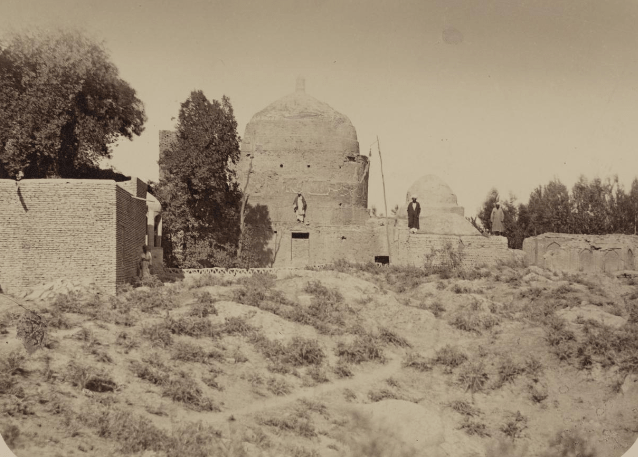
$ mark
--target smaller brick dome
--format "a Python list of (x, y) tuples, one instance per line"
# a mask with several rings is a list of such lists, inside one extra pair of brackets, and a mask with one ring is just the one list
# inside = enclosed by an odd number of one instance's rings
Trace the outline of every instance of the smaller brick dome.
[(421, 207), (421, 212), (419, 220), (421, 233), (455, 235), (481, 235), (464, 217), (464, 208), (457, 205), (457, 198), (450, 187), (441, 179), (434, 175), (425, 175), (414, 182), (407, 191), (405, 204), (400, 207), (397, 213), (397, 218), (402, 221), (401, 224), (407, 224), (407, 208), (412, 196), (416, 195)]
[(417, 195), (420, 203), (421, 207), (442, 207), (457, 206), (457, 198), (450, 187), (441, 179), (435, 175), (430, 174), (422, 177), (415, 181), (408, 190), (406, 196), (406, 206), (411, 200), (412, 195)]

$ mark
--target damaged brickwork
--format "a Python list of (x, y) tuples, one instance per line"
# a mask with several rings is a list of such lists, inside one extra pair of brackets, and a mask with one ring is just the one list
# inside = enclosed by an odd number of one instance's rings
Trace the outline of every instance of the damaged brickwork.
[(146, 238), (146, 202), (135, 198), (123, 187), (134, 189), (136, 196), (146, 195), (146, 188), (143, 183), (131, 180), (122, 186), (113, 180), (34, 179), (17, 182), (12, 180), (0, 180), (0, 208), (3, 218), (0, 228), (0, 286), (4, 293), (21, 293), (36, 285), (63, 278), (73, 280), (80, 278), (89, 278), (106, 293), (114, 294), (117, 283), (128, 281), (135, 274), (137, 258)]
[(614, 234), (610, 235), (578, 235), (554, 233), (546, 233), (535, 237), (526, 238), (523, 243), (523, 249), (526, 253), (529, 264), (552, 269), (566, 271), (578, 271), (592, 273), (609, 273), (624, 270), (636, 270), (635, 254), (638, 249), (638, 236)]

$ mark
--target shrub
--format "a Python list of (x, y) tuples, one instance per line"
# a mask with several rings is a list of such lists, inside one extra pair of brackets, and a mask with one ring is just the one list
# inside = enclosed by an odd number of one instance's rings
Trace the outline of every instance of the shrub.
[(510, 414), (510, 419), (506, 423), (501, 426), (501, 431), (507, 436), (514, 440), (522, 437), (522, 433), (527, 427), (527, 418), (520, 413), (520, 411), (514, 414)]
[(352, 377), (354, 374), (352, 371), (350, 366), (342, 360), (339, 360), (338, 362), (333, 369), (333, 372), (340, 378)]
[(208, 386), (208, 387), (213, 388), (219, 391), (223, 391), (224, 390), (223, 386), (220, 385), (216, 378), (216, 376), (205, 376), (201, 378), (203, 383)]
[(465, 391), (470, 391), (473, 393), (483, 390), (484, 387), (489, 377), (485, 370), (483, 362), (479, 361), (480, 362), (472, 362), (464, 366), (458, 377), (458, 381), (465, 389)]
[(330, 381), (327, 375), (325, 370), (321, 367), (317, 365), (312, 365), (306, 372), (310, 377), (311, 379), (317, 383), (326, 383)]
[(269, 391), (278, 396), (287, 395), (292, 392), (292, 386), (288, 382), (281, 378), (270, 377), (267, 382), (267, 387)]
[(367, 395), (371, 402), (378, 402), (387, 399), (399, 399), (400, 397), (394, 392), (386, 388), (382, 388), (377, 390), (370, 390)]
[(508, 382), (513, 382), (517, 377), (525, 372), (525, 368), (512, 360), (509, 356), (504, 356), (501, 360), (498, 368), (499, 378), (497, 382), (497, 386), (501, 386)]
[(173, 347), (172, 359), (177, 360), (187, 362), (209, 363), (211, 359), (223, 360), (225, 358), (223, 353), (219, 351), (206, 351), (200, 346), (186, 342), (178, 342)]
[(471, 436), (476, 435), (482, 437), (487, 437), (491, 436), (487, 431), (486, 425), (483, 423), (471, 420), (470, 418), (466, 418), (464, 422), (459, 426), (459, 429), (464, 430), (466, 434)]
[(483, 330), (488, 330), (499, 324), (500, 321), (498, 317), (491, 314), (464, 309), (466, 310), (460, 310), (451, 320), (450, 324), (458, 329), (479, 334), (481, 334)]
[(464, 363), (467, 359), (467, 355), (461, 351), (459, 349), (448, 344), (444, 347), (436, 352), (436, 355), (434, 359), (435, 362), (441, 364), (450, 368), (455, 368), (459, 366)]
[(204, 397), (201, 389), (197, 384), (197, 382), (184, 372), (180, 372), (178, 376), (170, 378), (163, 385), (163, 395), (170, 398), (174, 401), (182, 403), (186, 406), (197, 411), (212, 411), (217, 412), (221, 411), (220, 407), (207, 397)]
[(124, 347), (124, 354), (128, 354), (131, 350), (139, 347), (139, 341), (131, 336), (126, 332), (122, 331), (124, 332), (120, 332), (116, 338), (115, 344)]
[(365, 361), (377, 361), (383, 363), (385, 362), (385, 357), (382, 349), (376, 339), (370, 335), (365, 335), (363, 336), (357, 336), (355, 340), (349, 344), (343, 342), (339, 342), (335, 351), (336, 355), (342, 358), (345, 362), (358, 364)]
[(187, 315), (196, 317), (201, 318), (205, 318), (210, 315), (218, 315), (218, 311), (212, 302), (198, 302), (192, 305)]
[(411, 352), (406, 357), (405, 361), (403, 362), (403, 366), (415, 369), (422, 372), (429, 371), (433, 368), (430, 362), (420, 354)]
[(136, 361), (131, 361), (131, 371), (139, 378), (157, 385), (163, 385), (169, 380), (169, 374), (166, 369), (162, 369), (162, 366), (154, 366), (148, 363)]
[(103, 370), (71, 360), (67, 365), (67, 371), (64, 379), (77, 386), (82, 389), (87, 389), (96, 392), (113, 392), (117, 387), (116, 383), (112, 380), (110, 375)]
[(177, 319), (174, 319), (170, 317), (166, 320), (164, 325), (172, 334), (185, 335), (197, 338), (204, 337), (216, 338), (221, 334), (220, 329), (207, 318), (205, 317), (191, 317), (181, 317)]
[(541, 362), (534, 355), (530, 355), (527, 359), (525, 363), (525, 371), (533, 378), (537, 378), (543, 372), (544, 368)]
[(171, 330), (167, 327), (166, 323), (158, 323), (151, 325), (144, 325), (141, 330), (141, 335), (145, 337), (150, 340), (153, 346), (165, 347), (169, 346), (173, 343), (173, 339), (171, 334)]
[(378, 339), (382, 341), (385, 344), (391, 344), (395, 345), (399, 347), (412, 347), (410, 343), (403, 337), (398, 335), (390, 330), (384, 327), (379, 327), (379, 334)]
[(317, 436), (314, 425), (310, 419), (310, 418), (302, 414), (291, 415), (293, 414), (286, 414), (288, 415), (280, 416), (262, 417), (258, 419), (259, 424), (270, 426), (278, 429), (282, 431), (291, 432), (297, 435), (307, 438), (313, 438)]
[(85, 309), (82, 302), (82, 295), (78, 292), (72, 291), (67, 294), (58, 294), (52, 304), (54, 308), (62, 312), (71, 313), (82, 313)]
[(536, 403), (542, 403), (548, 396), (548, 392), (546, 388), (538, 388), (540, 387), (534, 385), (530, 385), (529, 388), (530, 394), (530, 398)]
[(169, 447), (170, 443), (166, 434), (155, 426), (147, 419), (116, 407), (106, 408), (93, 403), (86, 406), (82, 412), (77, 415), (76, 420), (85, 426), (96, 430), (96, 434), (100, 437), (108, 439), (118, 444), (120, 452), (124, 454), (138, 453), (148, 450), (159, 452)]
[(226, 318), (225, 323), (223, 327), (222, 332), (230, 335), (239, 334), (246, 336), (252, 332), (253, 332), (254, 328), (253, 326), (246, 322), (245, 318), (237, 316), (239, 317), (232, 317)]
[(356, 400), (357, 396), (355, 392), (352, 390), (348, 388), (347, 388), (343, 390), (344, 397), (346, 400), (347, 401), (351, 401)]
[(13, 350), (0, 360), (2, 367), (2, 371), (8, 375), (12, 375), (24, 372), (23, 367), (24, 363), (26, 360), (26, 356), (23, 350)]
[(439, 317), (446, 311), (445, 307), (440, 301), (436, 300), (430, 305), (429, 309), (437, 319)]
[(470, 417), (477, 417), (483, 413), (477, 408), (473, 406), (467, 402), (463, 400), (458, 400), (448, 403), (448, 406), (460, 414)]

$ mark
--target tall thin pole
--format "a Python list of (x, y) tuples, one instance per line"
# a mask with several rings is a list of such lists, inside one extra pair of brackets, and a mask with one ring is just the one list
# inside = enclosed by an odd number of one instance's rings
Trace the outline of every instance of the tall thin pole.
[(388, 222), (388, 217), (387, 202), (384, 177), (383, 170), (379, 139), (377, 135), (377, 144), (380, 160), (380, 167), (382, 179), (384, 196), (385, 215), (386, 219), (385, 225), (386, 227), (386, 232), (388, 251), (388, 259), (390, 256), (390, 238)]

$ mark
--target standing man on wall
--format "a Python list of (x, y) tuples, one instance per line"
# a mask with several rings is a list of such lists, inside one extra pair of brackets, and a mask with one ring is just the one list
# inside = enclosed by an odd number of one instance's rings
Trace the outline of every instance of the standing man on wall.
[(306, 202), (301, 192), (299, 192), (294, 202), (293, 209), (296, 214), (297, 218), (297, 222), (303, 223), (305, 218), (306, 206), (307, 208)]
[(417, 196), (412, 194), (412, 202), (409, 203), (407, 208), (408, 216), (408, 226), (410, 230), (410, 233), (416, 233), (419, 229), (420, 205), (417, 201)]
[(500, 204), (497, 200), (496, 204), (491, 213), (491, 228), (492, 234), (501, 235), (504, 231), (504, 227), (503, 223), (504, 219), (504, 214), (503, 210), (500, 206)]

